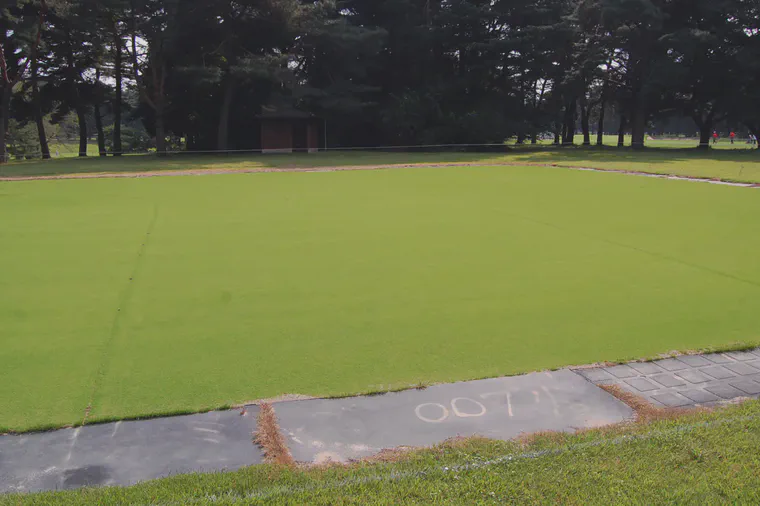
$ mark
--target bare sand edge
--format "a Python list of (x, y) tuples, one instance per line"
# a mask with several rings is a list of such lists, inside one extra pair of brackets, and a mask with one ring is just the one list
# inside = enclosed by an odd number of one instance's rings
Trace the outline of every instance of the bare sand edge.
[(137, 178), (183, 176), (192, 176), (234, 174), (302, 172), (328, 172), (389, 169), (418, 168), (511, 166), (520, 167), (530, 166), (562, 168), (576, 170), (613, 173), (698, 182), (702, 182), (740, 187), (756, 188), (760, 187), (760, 183), (741, 182), (712, 178), (706, 178), (613, 169), (608, 169), (568, 165), (507, 162), (448, 162), (429, 164), (389, 164), (322, 167), (259, 167), (247, 169), (203, 169), (110, 173), (74, 174), (31, 176), (9, 177), (0, 177), (0, 182), (51, 180), (120, 178)]

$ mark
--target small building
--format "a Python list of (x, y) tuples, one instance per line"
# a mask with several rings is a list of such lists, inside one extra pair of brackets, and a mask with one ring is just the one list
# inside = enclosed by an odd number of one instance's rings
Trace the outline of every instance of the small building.
[(294, 109), (278, 109), (274, 107), (263, 107), (261, 114), (257, 116), (261, 129), (261, 149), (263, 153), (317, 152), (323, 144), (324, 134), (324, 121), (310, 113)]

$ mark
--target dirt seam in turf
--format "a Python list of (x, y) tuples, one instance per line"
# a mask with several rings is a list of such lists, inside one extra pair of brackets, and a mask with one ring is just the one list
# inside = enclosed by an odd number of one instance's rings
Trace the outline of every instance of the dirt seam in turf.
[(267, 402), (260, 405), (256, 431), (253, 436), (253, 442), (262, 449), (266, 462), (289, 467), (296, 464), (288, 447), (286, 439), (282, 433), (273, 406)]
[(683, 176), (672, 174), (616, 169), (610, 169), (550, 163), (514, 162), (458, 162), (395, 164), (307, 167), (290, 167), (286, 168), (268, 167), (261, 167), (246, 169), (200, 169), (110, 173), (88, 173), (53, 175), (27, 176), (10, 176), (0, 177), (0, 182), (51, 180), (118, 178), (137, 178), (206, 175), (298, 172), (329, 172), (413, 168), (475, 167), (502, 166), (527, 167), (547, 167), (596, 172), (605, 172), (665, 179), (707, 183), (750, 188), (760, 188), (760, 183), (717, 178), (689, 176)]
[(145, 234), (142, 239), (143, 242), (138, 250), (130, 276), (118, 300), (118, 306), (115, 311), (110, 330), (103, 345), (101, 353), (101, 360), (94, 379), (88, 402), (83, 414), (82, 425), (86, 424), (88, 418), (92, 410), (95, 399), (104, 377), (110, 364), (111, 351), (112, 345), (119, 331), (120, 325), (120, 321), (132, 296), (138, 275), (141, 269), (146, 250), (157, 222), (159, 211), (158, 204), (154, 204), (153, 214), (150, 220)]

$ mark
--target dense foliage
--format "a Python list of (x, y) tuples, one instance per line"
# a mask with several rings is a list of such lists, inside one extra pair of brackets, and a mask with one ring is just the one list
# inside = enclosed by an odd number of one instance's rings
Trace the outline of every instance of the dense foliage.
[(330, 146), (395, 145), (454, 143), (499, 143), (512, 136), (522, 143), (549, 134), (561, 143), (571, 143), (579, 129), (584, 143), (601, 142), (601, 132), (612, 130), (631, 133), (633, 147), (641, 147), (652, 121), (666, 117), (689, 118), (706, 148), (712, 131), (719, 126), (760, 135), (760, 4), (757, 0), (177, 0), (4, 0), (0, 1), (0, 161), (5, 157), (11, 125), (29, 135), (28, 125), (36, 125), (41, 156), (49, 156), (45, 124), (75, 117), (83, 157), (94, 128), (101, 154), (125, 152), (122, 125), (141, 120), (159, 154), (175, 144), (189, 150), (256, 148), (255, 122), (264, 104), (309, 111), (328, 121)]

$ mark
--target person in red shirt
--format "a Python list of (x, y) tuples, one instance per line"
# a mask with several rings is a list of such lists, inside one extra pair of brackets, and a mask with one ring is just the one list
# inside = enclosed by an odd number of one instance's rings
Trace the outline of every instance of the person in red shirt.
[(718, 140), (719, 135), (718, 135), (717, 131), (714, 131), (712, 135), (713, 139), (713, 144), (716, 144)]
[(734, 144), (735, 134), (735, 132), (731, 131), (729, 136), (730, 138), (730, 143), (733, 144)]

